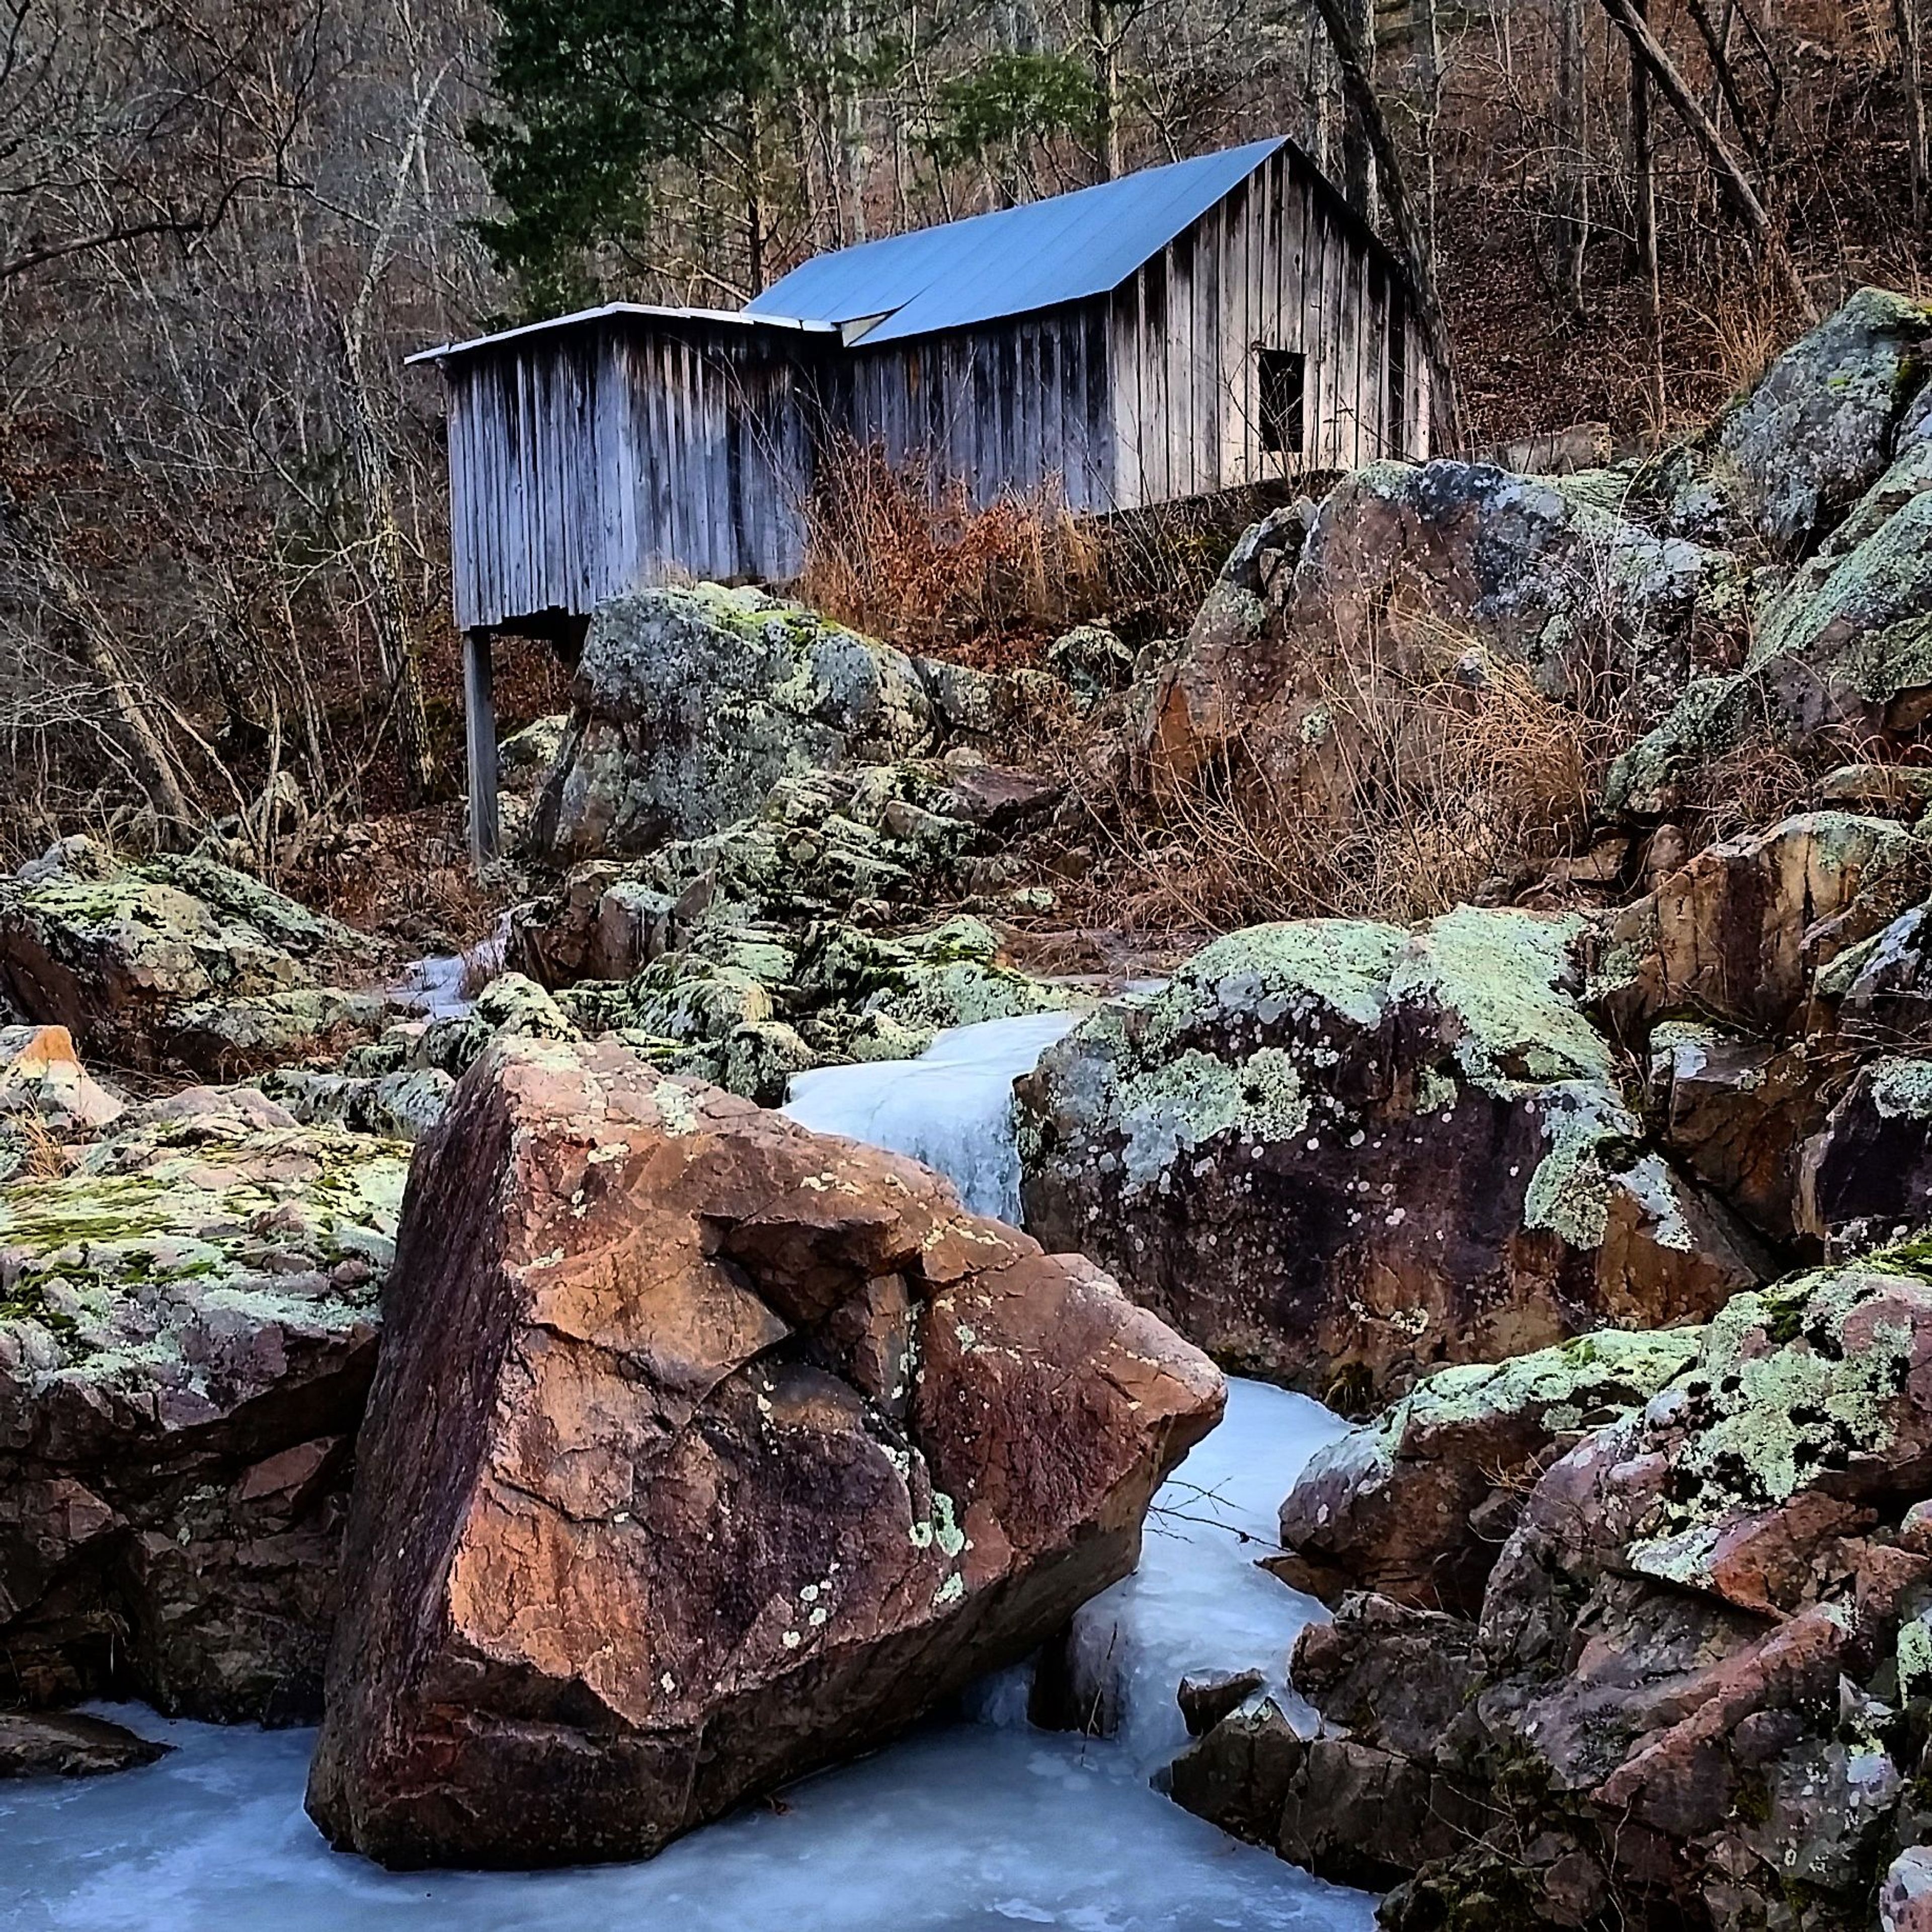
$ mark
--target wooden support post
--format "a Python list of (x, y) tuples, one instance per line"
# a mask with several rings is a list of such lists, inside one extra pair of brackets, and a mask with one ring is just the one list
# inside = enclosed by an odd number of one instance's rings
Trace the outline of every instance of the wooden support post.
[(491, 636), (488, 630), (478, 627), (464, 632), (464, 671), (466, 737), (470, 847), (472, 862), (478, 871), (496, 856), (499, 846), (497, 790), (497, 753), (493, 688)]

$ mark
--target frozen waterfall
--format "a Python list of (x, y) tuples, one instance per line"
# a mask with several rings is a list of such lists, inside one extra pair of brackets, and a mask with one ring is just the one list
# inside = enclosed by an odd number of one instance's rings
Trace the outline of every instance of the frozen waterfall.
[(1045, 1050), (1080, 1022), (1081, 1012), (1059, 1011), (981, 1022), (945, 1031), (917, 1059), (822, 1068), (795, 1077), (784, 1112), (809, 1129), (868, 1142), (918, 1160), (950, 1178), (968, 1208), (1016, 1224), (1020, 1217), (1018, 1160), (1014, 1143), (1012, 1087), (1016, 1078), (1032, 1070)]

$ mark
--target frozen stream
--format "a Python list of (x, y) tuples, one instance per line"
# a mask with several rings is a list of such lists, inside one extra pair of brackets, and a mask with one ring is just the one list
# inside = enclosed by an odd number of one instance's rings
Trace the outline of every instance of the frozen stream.
[[(1078, 1648), (1116, 1677), (1124, 1707), (1120, 1735), (1102, 1742), (1029, 1730), (1020, 1672), (982, 1687), (976, 1719), (936, 1723), (873, 1756), (792, 1787), (779, 1807), (754, 1809), (683, 1839), (650, 1863), (534, 1874), (392, 1874), (327, 1849), (300, 1806), (312, 1735), (167, 1724), (138, 1708), (112, 1714), (178, 1748), (154, 1767), (91, 1781), (0, 1784), (0, 1924), (15, 1932), (322, 1932), (394, 1927), (427, 1932), (862, 1932), (1046, 1924), (1082, 1932), (1372, 1931), (1372, 1899), (1325, 1885), (1183, 1813), (1145, 1781), (1182, 1740), (1174, 1688), (1190, 1670), (1283, 1664), (1295, 1632), (1316, 1608), (1252, 1568), (1269, 1543), (1274, 1506), (1304, 1460), (1341, 1426), (1313, 1402), (1255, 1384), (1233, 1384), (1227, 1422), (1196, 1450), (1158, 1498), (1140, 1570), (1081, 1613)], [(949, 1078), (909, 1082), (950, 1124), (932, 1124), (916, 1149), (969, 1187), (1012, 1172), (1004, 1086), (1054, 1035), (1040, 1020), (965, 1029), (942, 1039), (924, 1064), (952, 1064)], [(969, 1034), (988, 1049), (976, 1063), (959, 1057)], [(886, 1106), (895, 1136), (913, 1120)], [(866, 1107), (876, 1097), (854, 1086), (846, 1099)]]

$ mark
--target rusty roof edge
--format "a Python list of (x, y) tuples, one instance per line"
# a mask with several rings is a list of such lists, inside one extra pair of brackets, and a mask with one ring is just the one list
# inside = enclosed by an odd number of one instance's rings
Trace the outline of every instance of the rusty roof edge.
[(628, 316), (723, 322), (748, 328), (764, 328), (795, 330), (801, 333), (835, 337), (839, 333), (837, 326), (795, 318), (704, 308), (614, 302), (601, 306), (416, 352), (404, 358), (404, 367), (446, 359), (544, 333), (604, 320)]

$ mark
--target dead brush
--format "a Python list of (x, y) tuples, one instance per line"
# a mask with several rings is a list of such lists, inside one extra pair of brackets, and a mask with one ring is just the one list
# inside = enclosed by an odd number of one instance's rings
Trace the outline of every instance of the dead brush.
[(823, 466), (806, 515), (808, 542), (799, 592), (808, 604), (912, 652), (939, 652), (990, 668), (1024, 659), (1058, 630), (1103, 609), (1107, 593), (1102, 544), (1092, 524), (1069, 510), (1057, 478), (1031, 491), (1006, 495), (982, 509), (971, 505), (963, 482), (955, 478), (934, 496), (920, 471), (895, 469), (881, 449), (846, 442)]
[(9, 1136), (18, 1142), (20, 1150), (20, 1173), (23, 1178), (40, 1180), (58, 1179), (68, 1172), (71, 1164), (68, 1153), (39, 1114), (29, 1108), (10, 1112), (4, 1116), (4, 1125)]
[(1164, 800), (1157, 819), (1140, 810), (1108, 814), (1112, 842), (1103, 866), (1113, 921), (1148, 935), (1310, 914), (1414, 921), (1484, 896), (1484, 888), (1532, 875), (1572, 846), (1588, 824), (1592, 793), (1620, 739), (1608, 720), (1546, 697), (1522, 666), (1491, 658), (1470, 638), (1445, 630), (1409, 640), (1399, 654), (1371, 631), (1343, 648), (1306, 657), (1288, 683), (1293, 701), (1276, 700), (1228, 741), (1207, 767)]

